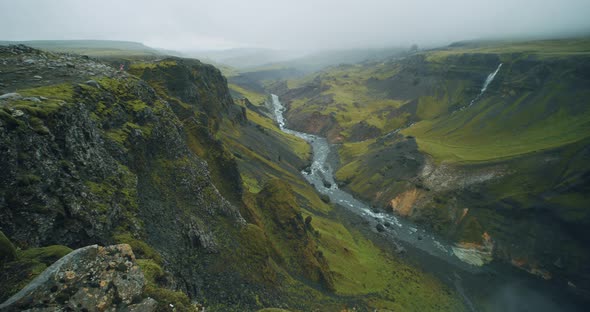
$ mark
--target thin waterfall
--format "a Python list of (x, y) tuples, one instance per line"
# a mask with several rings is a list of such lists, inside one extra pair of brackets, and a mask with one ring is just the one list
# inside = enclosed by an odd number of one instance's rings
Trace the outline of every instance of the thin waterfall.
[(467, 108), (472, 106), (474, 103), (480, 99), (487, 89), (490, 83), (492, 82), (499, 71), (503, 64), (501, 63), (500, 63), (494, 72), (490, 73), (487, 77), (481, 89), (479, 94), (473, 99), (471, 101), (468, 105), (461, 108), (460, 110), (463, 110)]

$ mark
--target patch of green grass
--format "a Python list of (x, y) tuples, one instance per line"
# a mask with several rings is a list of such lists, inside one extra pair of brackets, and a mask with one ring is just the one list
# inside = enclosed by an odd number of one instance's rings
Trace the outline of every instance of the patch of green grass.
[(150, 125), (145, 126), (141, 126), (137, 124), (130, 122), (126, 122), (121, 128), (117, 128), (109, 129), (106, 133), (107, 136), (114, 141), (124, 146), (129, 136), (133, 130), (140, 130), (143, 135), (150, 136), (152, 128)]
[(287, 134), (280, 130), (274, 121), (267, 117), (251, 111), (248, 111), (248, 117), (250, 121), (263, 128), (269, 131), (273, 131), (275, 135), (281, 138), (287, 144), (293, 148), (293, 150), (298, 157), (302, 159), (307, 159), (310, 157), (311, 149), (310, 145), (304, 140), (293, 135)]
[(443, 62), (450, 56), (468, 53), (489, 54), (499, 54), (508, 56), (514, 53), (524, 53), (542, 58), (548, 58), (590, 55), (590, 39), (586, 38), (575, 38), (571, 39), (537, 40), (531, 41), (512, 41), (508, 40), (502, 41), (478, 41), (466, 42), (464, 46), (451, 47), (436, 51), (430, 52), (426, 52), (427, 60), (433, 62)]
[[(3, 260), (0, 272), (0, 280), (3, 280), (0, 284), (0, 301), (4, 301), (16, 293), (27, 285), (31, 281), (45, 270), (49, 266), (59, 259), (71, 252), (73, 250), (65, 246), (57, 245), (36, 248), (32, 248), (24, 250), (15, 250), (10, 242), (0, 230), (0, 248), (3, 248), (2, 253)], [(7, 254), (3, 254), (6, 249)], [(9, 258), (8, 253), (12, 253)]]
[(31, 248), (20, 252), (19, 257), (25, 259), (36, 260), (46, 264), (46, 265), (50, 265), (72, 251), (72, 249), (68, 247), (60, 245), (51, 245), (51, 246), (35, 248)]
[[(315, 102), (316, 98), (297, 98), (290, 103), (291, 114), (306, 114), (319, 113), (325, 116), (333, 114), (340, 127), (344, 130), (340, 133), (346, 137), (351, 135), (350, 128), (363, 121), (379, 129), (383, 133), (391, 131), (405, 124), (407, 115), (402, 115), (392, 118), (388, 113), (405, 105), (408, 101), (394, 100), (368, 87), (368, 81), (372, 79), (383, 79), (388, 78), (396, 74), (400, 68), (387, 63), (348, 65), (331, 68), (315, 76), (321, 80), (322, 96), (332, 98), (334, 102), (327, 104)], [(292, 87), (304, 84), (303, 82), (291, 82)], [(310, 77), (300, 80), (309, 82), (314, 81)]]
[(319, 245), (334, 275), (336, 293), (349, 296), (362, 295), (374, 295), (370, 303), (372, 307), (381, 306), (389, 306), (395, 310), (412, 311), (459, 311), (463, 310), (462, 304), (456, 295), (433, 277), (400, 261), (376, 247), (359, 233), (347, 229), (339, 222), (322, 217), (314, 216), (313, 221), (314, 226), (320, 233)]
[(187, 295), (181, 291), (176, 291), (166, 288), (162, 285), (166, 279), (166, 274), (162, 268), (154, 261), (150, 259), (139, 259), (137, 262), (141, 269), (147, 282), (144, 290), (144, 294), (154, 299), (158, 302), (156, 311), (196, 311)]
[(66, 84), (61, 84), (44, 86), (35, 88), (20, 90), (18, 91), (21, 95), (26, 97), (33, 96), (42, 96), (50, 99), (54, 99), (67, 101), (72, 99), (74, 94), (73, 87), (71, 84), (64, 83)]
[(235, 84), (229, 83), (228, 86), (230, 90), (242, 96), (247, 98), (253, 104), (258, 106), (263, 105), (265, 101), (266, 101), (268, 96), (251, 90), (249, 90), (241, 86)]
[[(590, 110), (583, 103), (590, 95), (590, 90), (574, 87), (574, 81), (569, 85), (560, 79), (561, 71), (567, 72), (568, 68), (555, 68), (557, 74), (547, 77), (548, 81), (532, 90), (498, 92), (489, 94), (467, 109), (420, 122), (401, 132), (415, 137), (421, 150), (433, 156), (436, 161), (473, 162), (496, 160), (509, 158), (529, 153), (552, 149), (582, 140), (590, 135)], [(515, 88), (528, 84), (529, 75), (525, 74), (514, 74), (508, 78), (503, 78), (507, 83)], [(511, 71), (509, 63), (503, 70)]]
[(1, 230), (0, 233), (0, 265), (2, 265), (6, 262), (12, 261), (12, 260), (16, 259), (17, 255), (16, 250), (12, 243), (10, 241)]
[(145, 70), (147, 69), (151, 69), (151, 70), (155, 69), (159, 67), (163, 68), (164, 67), (176, 66), (177, 62), (175, 60), (171, 59), (168, 59), (159, 61), (151, 62), (133, 62), (130, 66), (128, 70), (129, 72), (130, 73), (136, 76), (141, 77)]
[(465, 120), (467, 114), (458, 113), (445, 120), (423, 121), (403, 131), (404, 134), (416, 137), (420, 150), (432, 156), (438, 161), (464, 162), (462, 161), (474, 162), (495, 160), (513, 157), (533, 152), (551, 149), (578, 141), (590, 136), (590, 114), (585, 114), (570, 116), (562, 110), (549, 117), (543, 122), (533, 124), (519, 131), (499, 121), (484, 131), (472, 131), (476, 127), (481, 127), (481, 121), (474, 119), (465, 125), (461, 119)]
[(163, 259), (159, 253), (155, 249), (145, 242), (141, 240), (134, 238), (131, 234), (127, 233), (122, 234), (117, 234), (113, 237), (116, 242), (119, 243), (129, 244), (131, 247), (135, 255), (139, 259), (151, 259), (157, 264), (163, 264)]
[(247, 174), (248, 173), (243, 173), (241, 174), (244, 185), (248, 191), (255, 194), (259, 192), (262, 188), (262, 187), (256, 178)]

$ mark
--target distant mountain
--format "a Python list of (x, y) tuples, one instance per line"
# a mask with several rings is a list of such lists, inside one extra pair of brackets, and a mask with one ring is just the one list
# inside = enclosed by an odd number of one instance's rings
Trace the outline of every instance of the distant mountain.
[(185, 52), (185, 56), (208, 60), (218, 63), (241, 69), (255, 67), (274, 63), (283, 62), (301, 56), (301, 52), (293, 52), (278, 50), (255, 48), (238, 48), (234, 49), (222, 50), (189, 51)]
[(389, 48), (373, 49), (354, 49), (332, 50), (324, 50), (313, 52), (294, 51), (248, 48), (250, 49), (233, 49), (218, 51), (203, 51), (185, 52), (186, 56), (209, 60), (215, 63), (221, 64), (237, 68), (245, 72), (252, 72), (256, 71), (280, 68), (293, 68), (299, 71), (310, 73), (326, 67), (341, 64), (348, 64), (369, 61), (381, 60), (396, 56), (402, 55), (408, 52), (408, 48), (394, 47)]

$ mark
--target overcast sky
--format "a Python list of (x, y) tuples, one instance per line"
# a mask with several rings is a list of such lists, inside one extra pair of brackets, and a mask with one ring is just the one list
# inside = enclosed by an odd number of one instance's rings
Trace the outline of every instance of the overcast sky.
[(142, 0), (106, 0), (92, 1), (70, 0), (0, 0), (0, 40), (67, 39), (105, 39), (139, 41), (151, 46), (178, 50), (201, 49), (221, 49), (237, 47), (263, 47), (279, 49), (312, 49), (325, 48), (378, 47), (416, 43), (423, 45), (431, 43), (438, 44), (459, 40), (495, 37), (534, 35), (553, 35), (565, 32), (590, 30), (590, 0), (346, 0), (164, 0), (160, 1)]

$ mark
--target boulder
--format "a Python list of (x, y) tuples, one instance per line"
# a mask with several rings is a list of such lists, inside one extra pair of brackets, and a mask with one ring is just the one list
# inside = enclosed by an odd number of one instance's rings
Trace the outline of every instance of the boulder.
[(379, 223), (376, 226), (376, 228), (378, 232), (382, 232), (385, 231), (385, 226), (384, 228), (383, 224)]
[(22, 98), (22, 96), (18, 93), (5, 93), (7, 94), (0, 95), (0, 100), (17, 100)]
[(92, 245), (75, 250), (57, 261), (42, 273), (19, 292), (0, 305), (0, 311), (107, 311), (154, 311), (157, 303), (151, 298), (143, 299), (142, 293), (145, 283), (144, 275), (135, 261), (135, 257), (129, 245), (125, 244), (106, 247)]

